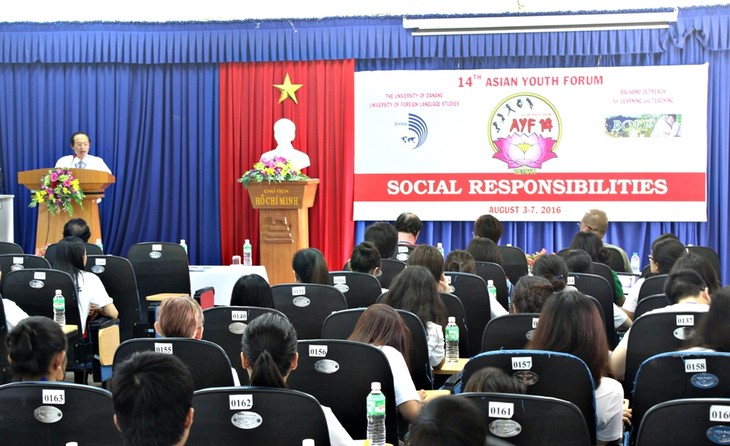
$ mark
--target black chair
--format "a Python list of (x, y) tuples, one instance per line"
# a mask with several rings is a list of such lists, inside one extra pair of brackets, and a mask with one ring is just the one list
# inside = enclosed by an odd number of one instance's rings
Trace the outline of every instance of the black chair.
[(664, 293), (644, 297), (637, 305), (634, 314), (634, 319), (638, 318), (646, 313), (655, 309), (666, 307), (671, 304)]
[(383, 291), (380, 283), (376, 277), (370, 274), (347, 271), (329, 272), (330, 284), (342, 292), (346, 300), (348, 308), (366, 307), (374, 303)]
[(612, 294), (610, 285), (604, 278), (594, 274), (576, 273), (570, 273), (566, 284), (575, 286), (580, 292), (594, 298), (598, 301), (603, 318), (606, 334), (610, 349), (614, 349), (618, 342), (618, 338), (614, 323), (614, 308), (613, 304), (614, 298), (614, 294)]
[(50, 269), (51, 267), (50, 263), (43, 257), (29, 254), (0, 254), (0, 270), (3, 278), (11, 271), (20, 269), (31, 268), (41, 268)]
[(483, 332), (481, 347), (482, 352), (497, 350), (515, 350), (524, 349), (527, 343), (532, 337), (539, 318), (539, 313), (520, 313), (500, 316), (489, 321)]
[[(594, 382), (590, 371), (583, 361), (575, 356), (570, 354), (537, 350), (501, 350), (481, 353), (470, 359), (465, 366), (462, 375), (462, 384), (467, 383), (472, 374), (484, 367), (497, 367), (526, 384), (527, 394), (552, 397), (562, 399), (575, 404), (583, 415), (592, 441), (595, 442), (596, 434), (596, 423), (594, 389)], [(455, 390), (460, 394), (460, 386)]]
[(459, 397), (466, 398), (475, 403), (483, 413), (489, 430), (494, 436), (503, 438), (511, 444), (517, 446), (583, 446), (592, 444), (590, 434), (582, 413), (573, 403), (560, 399), (542, 396), (495, 393), (461, 393)]
[(394, 259), (403, 262), (407, 261), (410, 254), (416, 247), (416, 245), (401, 244), (399, 243), (396, 248), (395, 254), (394, 255)]
[(136, 279), (133, 267), (126, 258), (110, 255), (87, 255), (86, 270), (95, 274), (102, 282), (107, 292), (114, 300), (114, 304), (119, 313), (120, 342), (137, 337), (145, 337), (149, 334), (145, 332), (146, 324), (146, 318), (142, 310), (142, 305), (139, 298)]
[(23, 250), (21, 246), (15, 243), (11, 242), (0, 241), (0, 254), (23, 254)]
[[(409, 358), (412, 379), (417, 389), (433, 389), (433, 375), (429, 360), (427, 341), (425, 330), (419, 318), (414, 314), (405, 310), (397, 309), (396, 311), (400, 314), (411, 332), (412, 340), (412, 346)], [(338, 311), (331, 314), (326, 318), (322, 326), (322, 339), (336, 339), (345, 340), (349, 338), (365, 308), (357, 308)]]
[(0, 307), (0, 385), (9, 382), (12, 378), (12, 373), (10, 369), (5, 341), (8, 331), (8, 327), (4, 309), (4, 305)]
[(492, 280), (497, 290), (497, 301), (508, 311), (510, 310), (509, 305), (509, 293), (507, 285), (507, 281), (505, 273), (503, 269), (499, 264), (491, 262), (475, 261), (476, 270), (475, 274), (483, 278), (486, 284), (490, 280)]
[[(90, 255), (103, 255), (102, 249), (98, 246), (94, 244), (90, 243), (83, 243), (86, 249), (87, 256)], [(48, 245), (44, 254), (44, 258), (48, 259), (52, 262), (55, 257), (57, 249), (58, 243), (55, 243)]]
[(710, 263), (715, 271), (720, 282), (722, 284), (722, 275), (721, 270), (720, 259), (718, 253), (713, 248), (704, 246), (687, 245), (688, 252), (691, 252), (707, 259)]
[(460, 357), (470, 353), (469, 344), (469, 329), (466, 319), (465, 310), (461, 301), (456, 295), (445, 293), (438, 293), (447, 310), (447, 316), (455, 318), (455, 322), (459, 329), (459, 347)]
[(318, 401), (312, 396), (302, 392), (288, 389), (253, 387), (225, 387), (197, 390), (193, 397), (193, 407), (195, 407), (195, 417), (187, 443), (190, 446), (202, 446), (230, 444), (247, 444), (254, 445), (275, 444), (285, 446), (301, 446), (303, 439), (313, 439), (315, 445), (329, 445), (330, 441), (326, 418)]
[(215, 343), (224, 350), (237, 373), (242, 384), (248, 383), (248, 372), (243, 368), (240, 357), (241, 349), (241, 337), (249, 322), (261, 315), (268, 313), (276, 313), (286, 318), (280, 311), (271, 308), (244, 306), (222, 306), (209, 308), (203, 311), (205, 321), (202, 339)]
[(366, 438), (366, 409), (365, 400), (371, 389), (371, 383), (377, 381), (381, 383), (381, 388), (386, 400), (386, 442), (398, 445), (396, 405), (392, 372), (385, 354), (378, 348), (367, 344), (343, 340), (332, 340), (318, 339), (298, 341), (299, 364), (297, 369), (291, 372), (287, 381), (288, 387), (313, 395), (322, 405), (330, 407), (352, 438)]
[(299, 339), (314, 339), (320, 336), (323, 323), (327, 316), (333, 312), (348, 308), (344, 295), (334, 287), (328, 285), (295, 283), (274, 285), (272, 289), (274, 308), (285, 314), (295, 328)]
[(709, 446), (727, 444), (730, 398), (691, 398), (668, 401), (654, 406), (645, 414), (636, 439), (636, 446), (672, 446), (676, 445)]
[(491, 311), (486, 282), (480, 277), (474, 274), (454, 272), (446, 272), (445, 274), (450, 283), (452, 289), (451, 293), (459, 297), (465, 310), (467, 325), (469, 329), (468, 336), (468, 341), (469, 349), (464, 357), (469, 357), (473, 356), (479, 352), (481, 343), (481, 337), (485, 327), (491, 318)]
[(633, 271), (627, 270), (622, 253), (614, 247), (604, 245), (609, 253), (608, 265), (613, 271), (620, 272), (629, 273)]
[(0, 386), (0, 437), (5, 445), (62, 445), (74, 442), (83, 445), (121, 445), (122, 441), (113, 421), (114, 412), (113, 408), (112, 395), (109, 391), (91, 386), (60, 382), (17, 382)]
[(664, 293), (664, 286), (668, 277), (665, 273), (660, 275), (652, 276), (645, 279), (641, 285), (639, 291), (638, 297), (637, 304), (644, 298), (650, 296)]
[(633, 394), (632, 413), (632, 423), (634, 427), (631, 431), (632, 441), (636, 437), (643, 418), (650, 408), (660, 403), (676, 399), (695, 398), (713, 398), (717, 397), (730, 398), (730, 354), (726, 353), (706, 352), (670, 352), (653, 356), (642, 363), (637, 372)]
[(502, 255), (503, 261), (502, 266), (507, 277), (513, 285), (516, 284), (520, 277), (528, 275), (528, 268), (527, 259), (524, 251), (518, 247), (503, 245), (497, 245)]
[(406, 266), (405, 262), (400, 261), (392, 259), (381, 259), (381, 268), (382, 274), (377, 278), (382, 288), (388, 289), (392, 281), (398, 274), (404, 270)]
[(591, 273), (599, 276), (604, 278), (609, 284), (611, 288), (611, 295), (614, 301), (617, 299), (616, 293), (616, 285), (615, 280), (613, 274), (613, 270), (608, 266), (602, 263), (598, 262), (592, 262), (591, 269)]
[(695, 335), (695, 326), (701, 322), (706, 316), (707, 312), (672, 311), (646, 314), (635, 320), (628, 334), (629, 338), (627, 345), (624, 385), (627, 396), (633, 388), (635, 375), (641, 363), (656, 354), (680, 350), (686, 347), (688, 343)]
[(208, 341), (184, 338), (142, 338), (128, 340), (120, 344), (115, 353), (113, 364), (113, 370), (122, 362), (137, 352), (150, 351), (176, 355), (189, 368), (193, 376), (195, 390), (211, 387), (234, 386), (231, 363), (225, 352), (220, 346)]

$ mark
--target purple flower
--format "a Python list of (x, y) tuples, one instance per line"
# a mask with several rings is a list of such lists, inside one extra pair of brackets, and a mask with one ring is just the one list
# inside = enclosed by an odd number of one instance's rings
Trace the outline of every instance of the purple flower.
[(498, 150), (492, 157), (506, 162), (509, 168), (516, 168), (525, 166), (532, 168), (541, 168), (543, 163), (558, 156), (552, 150), (556, 142), (551, 138), (545, 138), (535, 133), (528, 135), (516, 133), (506, 138), (499, 138), (493, 141)]

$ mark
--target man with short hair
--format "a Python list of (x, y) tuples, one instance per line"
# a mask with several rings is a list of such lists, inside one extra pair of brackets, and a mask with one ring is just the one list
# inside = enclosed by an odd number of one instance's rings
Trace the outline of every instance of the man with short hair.
[(84, 243), (88, 243), (88, 241), (91, 236), (91, 232), (89, 227), (86, 221), (80, 218), (75, 218), (66, 222), (63, 229), (63, 238), (74, 236), (80, 238)]
[(398, 241), (398, 233), (392, 224), (385, 222), (378, 222), (365, 227), (364, 241), (372, 242), (378, 250), (381, 258), (387, 259), (392, 258), (395, 254), (396, 248)]
[[(585, 213), (579, 225), (582, 232), (592, 232), (597, 235), (603, 240), (607, 230), (608, 224), (607, 214), (603, 211), (598, 209), (592, 209)], [(626, 252), (620, 247), (604, 242), (604, 247), (617, 250), (621, 255), (624, 265), (624, 272), (632, 272), (630, 261)]]
[(70, 141), (70, 146), (74, 154), (61, 157), (57, 162), (55, 167), (60, 168), (67, 168), (86, 169), (103, 171), (111, 174), (111, 171), (102, 158), (95, 156), (89, 154), (90, 146), (90, 138), (86, 133), (78, 131), (72, 135)]
[(135, 354), (115, 368), (112, 380), (114, 411), (114, 422), (121, 433), (123, 444), (127, 446), (181, 446), (186, 443), (193, 420), (194, 410), (192, 406), (194, 387), (192, 375), (186, 366), (176, 357), (172, 355), (153, 352), (142, 352)]
[(405, 212), (398, 216), (395, 225), (395, 227), (398, 233), (398, 244), (415, 245), (423, 225), (420, 219), (415, 213)]
[(474, 237), (488, 238), (495, 242), (495, 244), (499, 244), (499, 241), (503, 232), (503, 227), (501, 222), (497, 218), (490, 214), (478, 216), (477, 221), (476, 219), (473, 233)]

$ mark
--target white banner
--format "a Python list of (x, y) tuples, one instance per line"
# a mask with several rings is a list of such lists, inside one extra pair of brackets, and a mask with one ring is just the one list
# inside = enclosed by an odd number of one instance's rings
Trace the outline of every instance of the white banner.
[(472, 220), (487, 212), (507, 221), (578, 221), (588, 208), (604, 209), (612, 221), (706, 221), (707, 110), (708, 64), (675, 66), (639, 67), (357, 72), (355, 76), (355, 193), (354, 216), (355, 220), (392, 220), (403, 211), (415, 212), (423, 220)]

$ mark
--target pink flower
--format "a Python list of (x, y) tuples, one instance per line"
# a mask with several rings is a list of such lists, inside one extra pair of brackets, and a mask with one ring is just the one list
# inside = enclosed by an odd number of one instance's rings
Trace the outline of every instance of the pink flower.
[(59, 174), (57, 171), (56, 172), (52, 172), (50, 175), (50, 178), (52, 182), (56, 182), (58, 180)]
[(524, 166), (532, 168), (541, 168), (543, 163), (558, 156), (552, 150), (556, 141), (551, 138), (544, 138), (540, 135), (533, 133), (529, 135), (516, 133), (506, 138), (499, 138), (493, 142), (499, 151), (492, 156), (507, 163), (509, 168), (516, 168)]

